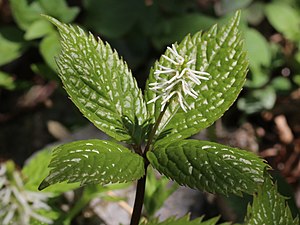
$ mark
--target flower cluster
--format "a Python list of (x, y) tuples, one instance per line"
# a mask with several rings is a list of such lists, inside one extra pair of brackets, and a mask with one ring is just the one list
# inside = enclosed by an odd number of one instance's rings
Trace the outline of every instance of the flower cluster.
[(185, 98), (186, 96), (190, 96), (195, 99), (198, 97), (198, 93), (193, 89), (194, 86), (201, 84), (201, 80), (208, 80), (210, 74), (206, 72), (202, 71), (198, 71), (190, 68), (195, 63), (196, 59), (186, 59), (178, 53), (174, 44), (173, 43), (172, 48), (168, 47), (167, 49), (171, 52), (170, 57), (163, 55), (161, 56), (171, 63), (172, 67), (167, 67), (162, 65), (158, 65), (159, 69), (154, 72), (155, 79), (156, 77), (156, 82), (149, 84), (149, 89), (157, 93), (156, 97), (147, 102), (148, 104), (153, 103), (160, 99), (162, 100), (161, 105), (161, 110), (163, 110), (165, 105), (172, 99), (176, 96), (181, 108), (186, 112), (192, 108), (192, 106), (188, 104)]
[(8, 163), (0, 163), (0, 224), (5, 225), (14, 225), (21, 224), (28, 225), (32, 223), (31, 218), (47, 224), (51, 224), (52, 220), (41, 215), (36, 212), (36, 210), (50, 210), (51, 208), (46, 203), (50, 195), (45, 193), (34, 192), (25, 190), (24, 184), (19, 172), (17, 172), (14, 168), (13, 162), (9, 161)]

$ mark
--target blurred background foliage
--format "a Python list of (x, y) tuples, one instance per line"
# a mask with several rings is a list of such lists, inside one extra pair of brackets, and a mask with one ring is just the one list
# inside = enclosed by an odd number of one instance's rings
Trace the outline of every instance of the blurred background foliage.
[[(273, 167), (280, 170), (285, 179), (279, 180), (279, 189), (288, 196), (293, 196), (292, 192), (299, 189), (300, 163), (300, 121), (295, 118), (299, 112), (300, 62), (300, 0), (129, 0), (125, 1), (115, 0), (0, 0), (0, 162), (11, 157), (20, 167), (33, 152), (58, 139), (63, 139), (68, 133), (87, 123), (67, 98), (55, 71), (55, 58), (60, 52), (59, 36), (55, 28), (39, 14), (47, 14), (64, 22), (77, 24), (111, 44), (128, 63), (141, 88), (144, 87), (150, 68), (167, 46), (182, 39), (186, 34), (208, 29), (212, 25), (216, 23), (221, 24), (237, 10), (242, 9), (241, 27), (245, 40), (245, 48), (248, 52), (250, 66), (246, 84), (238, 100), (225, 116), (222, 122), (237, 125), (247, 122), (257, 125), (256, 134), (261, 157), (271, 157), (270, 163)], [(161, 199), (146, 199), (146, 207), (149, 215), (153, 215), (174, 188), (166, 194), (163, 190), (165, 183), (156, 185), (154, 182), (149, 190), (149, 197), (153, 193), (161, 193)], [(36, 169), (31, 163), (21, 171), (27, 176), (36, 178), (24, 186), (29, 190), (35, 188), (39, 180), (36, 176)], [(241, 199), (233, 198), (229, 200), (238, 213), (246, 207), (236, 207), (242, 204)], [(288, 138), (280, 133), (280, 124), (290, 129), (287, 122), (291, 125), (291, 134)], [(54, 125), (59, 127), (63, 134), (50, 133)], [(291, 198), (290, 203), (294, 214), (298, 211), (295, 201)], [(282, 122), (276, 116), (282, 114), (288, 119)], [(50, 155), (45, 151), (40, 157), (47, 157), (43, 161)], [(66, 190), (73, 190), (76, 186), (66, 186)], [(85, 201), (77, 208), (81, 209), (87, 200)], [(67, 221), (75, 215), (68, 215)], [(61, 129), (62, 124), (67, 130)], [(55, 194), (58, 189), (51, 191)], [(87, 194), (89, 201), (91, 195)], [(87, 193), (93, 192), (86, 189)]]
[(59, 53), (60, 47), (57, 32), (51, 24), (42, 18), (39, 14), (48, 14), (64, 22), (78, 24), (109, 42), (125, 59), (134, 73), (139, 83), (143, 87), (149, 68), (158, 55), (163, 52), (167, 45), (180, 40), (188, 33), (194, 33), (199, 30), (205, 30), (215, 23), (221, 23), (237, 9), (243, 9), (243, 16), (241, 26), (244, 33), (245, 47), (249, 52), (250, 69), (245, 94), (238, 102), (238, 108), (247, 114), (251, 114), (266, 109), (271, 109), (274, 105), (278, 96), (283, 95), (300, 86), (300, 75), (299, 71), (300, 57), (299, 47), (300, 43), (300, 17), (299, 13), (300, 3), (296, 0), (275, 0), (271, 1), (255, 0), (157, 0), (130, 0), (126, 1), (110, 0), (73, 0), (68, 1), (64, 0), (13, 0), (7, 1), (1, 0), (0, 56), (0, 86), (6, 90), (27, 89), (34, 85), (34, 81), (22, 78), (22, 71), (18, 71), (10, 66), (30, 52), (35, 54), (35, 58), (27, 63), (26, 70), (40, 77), (45, 82), (52, 80), (57, 80), (54, 57)]

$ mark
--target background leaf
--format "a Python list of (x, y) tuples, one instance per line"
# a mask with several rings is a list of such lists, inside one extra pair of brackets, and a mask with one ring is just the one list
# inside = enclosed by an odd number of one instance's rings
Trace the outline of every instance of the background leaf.
[[(50, 162), (51, 158), (51, 153), (53, 149), (51, 148), (46, 148), (37, 153), (31, 158), (28, 160), (22, 170), (22, 174), (24, 174), (25, 180), (25, 186), (27, 190), (36, 191), (37, 191), (39, 186), (43, 179), (43, 177), (45, 177), (49, 174), (50, 170), (48, 166)], [(66, 182), (62, 183), (61, 183), (50, 186), (45, 192), (50, 192), (56, 195), (78, 188), (80, 186), (79, 183), (76, 183), (68, 184)]]
[[(189, 96), (185, 100), (190, 104), (194, 104), (194, 109), (189, 110), (187, 113), (180, 109), (178, 101), (171, 101), (163, 117), (157, 132), (157, 135), (168, 130), (172, 131), (158, 143), (165, 144), (171, 141), (186, 138), (194, 134), (207, 127), (217, 120), (231, 105), (235, 100), (241, 90), (244, 83), (248, 64), (238, 29), (240, 13), (238, 12), (228, 25), (224, 26), (218, 31), (217, 26), (213, 26), (208, 32), (204, 34), (198, 33), (191, 37), (188, 35), (179, 45), (177, 49), (179, 54), (191, 60), (196, 58), (196, 64), (195, 69), (199, 71), (204, 71), (210, 73), (210, 79), (204, 81), (193, 89), (199, 94), (196, 100)], [(172, 68), (171, 62), (162, 57), (155, 64), (150, 73), (148, 84), (156, 81), (154, 74), (155, 70), (159, 69), (158, 65), (161, 65)], [(148, 111), (156, 120), (160, 113), (162, 100), (160, 99), (154, 103), (148, 104)], [(157, 93), (151, 90), (147, 85), (146, 92), (147, 101), (156, 97)], [(171, 54), (168, 49), (164, 55), (169, 56)]]
[(258, 89), (253, 91), (246, 95), (246, 97), (241, 97), (238, 102), (238, 105), (239, 109), (243, 110), (247, 113), (249, 114), (253, 113), (258, 112), (264, 109), (272, 109), (275, 103), (276, 99), (276, 93), (273, 87), (269, 86), (265, 87), (267, 88), (262, 89)]
[(147, 156), (151, 164), (160, 172), (182, 185), (186, 185), (192, 188), (196, 188), (203, 191), (228, 195), (230, 192), (241, 196), (241, 192), (245, 192), (251, 194), (257, 190), (258, 183), (263, 183), (263, 172), (265, 167), (267, 166), (264, 161), (252, 153), (245, 151), (206, 141), (190, 140), (182, 140), (184, 141), (175, 142), (169, 145), (163, 146), (159, 146), (152, 151), (147, 153)]
[(43, 37), (44, 36), (50, 32), (53, 32), (53, 26), (47, 21), (41, 19), (34, 22), (29, 26), (24, 36), (24, 37), (26, 40), (30, 40)]
[(266, 6), (265, 12), (267, 17), (269, 21), (276, 30), (282, 33), (288, 38), (291, 40), (298, 41), (300, 40), (300, 33), (299, 29), (300, 25), (300, 15), (298, 11), (290, 5), (277, 1), (278, 2), (271, 3)]
[(143, 9), (145, 6), (142, 1), (136, 0), (118, 1), (120, 0), (96, 0), (98, 1), (90, 0), (85, 0), (84, 3), (87, 13), (85, 19), (86, 26), (98, 32), (102, 35), (112, 38), (118, 38), (128, 32), (132, 28), (135, 23), (137, 23), (139, 18), (143, 16)]
[(158, 178), (156, 176), (156, 171), (151, 168), (148, 168), (147, 175), (146, 187), (145, 191), (144, 204), (145, 209), (149, 218), (152, 218), (156, 212), (157, 211), (161, 208), (170, 195), (178, 189), (178, 185), (174, 182), (171, 184), (169, 179), (164, 176), (162, 176)]
[[(195, 220), (190, 220), (190, 216), (188, 215), (177, 219), (173, 217), (161, 222), (158, 221), (158, 219), (153, 220), (148, 222), (144, 222), (140, 224), (143, 225), (216, 225), (219, 219), (219, 217), (215, 217), (205, 221), (203, 221), (204, 216), (199, 218), (193, 219)], [(224, 223), (222, 225), (228, 225), (230, 224)]]
[(87, 118), (97, 127), (109, 135), (118, 140), (130, 140), (130, 135), (126, 131), (122, 122), (122, 117), (126, 116), (132, 121), (138, 120), (139, 124), (143, 123), (147, 116), (145, 104), (140, 90), (137, 86), (136, 82), (124, 61), (118, 56), (117, 52), (112, 50), (108, 43), (104, 44), (99, 38), (97, 42), (93, 35), (86, 35), (82, 29), (63, 24), (53, 18), (46, 17), (57, 26), (62, 38), (62, 52), (57, 61), (59, 73), (65, 88), (74, 103)]
[(51, 69), (55, 71), (57, 68), (54, 57), (58, 55), (61, 49), (58, 34), (57, 32), (51, 32), (44, 38), (42, 40), (39, 46), (39, 50), (44, 60)]
[(10, 0), (10, 4), (14, 18), (19, 27), (23, 30), (27, 31), (31, 27), (33, 23), (38, 21), (41, 19), (40, 14), (43, 13), (53, 16), (59, 19), (64, 22), (69, 22), (73, 21), (79, 12), (79, 7), (69, 7), (66, 2), (66, 0), (50, 0), (52, 1), (44, 0), (33, 1), (21, 0)]
[(170, 43), (182, 40), (188, 33), (193, 34), (199, 31), (199, 29), (207, 29), (211, 26), (216, 23), (216, 20), (212, 17), (207, 16), (199, 13), (189, 13), (172, 18), (168, 19), (165, 19), (160, 23), (153, 27), (158, 33), (153, 39), (154, 44), (157, 49), (161, 49)]
[(220, 15), (229, 14), (227, 13), (232, 12), (242, 8), (244, 8), (249, 5), (253, 1), (251, 0), (220, 0), (216, 6), (215, 8), (216, 12)]
[(12, 76), (4, 72), (0, 71), (0, 87), (2, 87), (6, 89), (11, 90), (15, 89), (16, 84), (15, 86), (14, 80)]
[(21, 56), (21, 55), (25, 49), (26, 45), (24, 45), (24, 43), (22, 39), (22, 33), (17, 29), (13, 27), (1, 27), (0, 30), (0, 53), (1, 51), (0, 58), (0, 66), (1, 66), (10, 62), (16, 59)]
[(63, 181), (67, 181), (71, 183), (80, 181), (81, 185), (95, 183), (106, 184), (111, 183), (126, 182), (138, 179), (144, 175), (144, 162), (142, 157), (132, 152), (128, 149), (118, 144), (112, 142), (99, 140), (86, 140), (84, 141), (78, 141), (62, 145), (57, 148), (53, 151), (54, 156), (49, 165), (51, 169), (50, 173), (43, 181), (39, 187), (40, 190), (45, 188), (52, 184), (58, 183)]
[(264, 184), (260, 187), (258, 193), (254, 198), (252, 206), (249, 206), (248, 209), (247, 216), (245, 220), (247, 225), (259, 225), (263, 224), (270, 225), (299, 225), (299, 219), (298, 217), (293, 220), (290, 209), (287, 206), (285, 202), (285, 197), (281, 196), (277, 191), (277, 185), (272, 184), (271, 180), (268, 175), (265, 180)]
[(66, 2), (66, 0), (50, 0), (52, 1), (46, 0), (39, 0), (39, 3), (44, 10), (47, 14), (57, 18), (61, 20), (63, 22), (68, 23), (74, 20), (77, 15), (78, 15), (80, 10), (79, 7), (69, 7)]
[(267, 67), (270, 66), (271, 60), (271, 51), (269, 45), (267, 41), (257, 30), (250, 28), (248, 28), (245, 32), (244, 34), (245, 38), (245, 48), (247, 51), (249, 57), (250, 67), (252, 66), (257, 68), (258, 67), (263, 66)]
[(33, 22), (40, 19), (41, 8), (35, 7), (36, 5), (37, 7), (36, 2), (35, 2), (30, 5), (28, 4), (27, 0), (10, 0), (10, 4), (12, 12), (13, 15), (15, 20), (19, 27), (23, 30), (27, 30)]

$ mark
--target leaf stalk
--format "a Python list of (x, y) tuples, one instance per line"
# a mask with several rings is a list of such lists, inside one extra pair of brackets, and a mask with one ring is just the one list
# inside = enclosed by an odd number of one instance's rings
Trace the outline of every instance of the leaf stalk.
[(165, 105), (163, 109), (160, 113), (150, 134), (148, 140), (147, 144), (144, 151), (144, 155), (146, 155), (146, 154), (149, 150), (154, 139), (155, 135), (155, 134), (162, 119), (164, 114), (170, 103), (170, 101), (168, 101), (166, 105)]

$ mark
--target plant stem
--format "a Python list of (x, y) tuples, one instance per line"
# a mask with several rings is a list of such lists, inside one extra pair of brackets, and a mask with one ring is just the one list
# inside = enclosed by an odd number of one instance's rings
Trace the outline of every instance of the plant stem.
[(134, 205), (133, 211), (131, 219), (130, 225), (138, 225), (140, 220), (142, 209), (144, 201), (145, 187), (146, 184), (147, 168), (149, 164), (148, 160), (145, 157), (145, 175), (141, 178), (139, 179), (137, 184), (135, 200)]
[(140, 220), (143, 205), (144, 201), (145, 188), (146, 184), (147, 168), (149, 164), (149, 162), (146, 156), (146, 154), (149, 150), (154, 138), (157, 129), (168, 106), (170, 104), (168, 103), (167, 103), (164, 108), (159, 115), (152, 130), (151, 131), (148, 141), (145, 148), (144, 152), (141, 154), (141, 149), (136, 147), (135, 152), (141, 155), (144, 159), (144, 167), (145, 173), (143, 177), (139, 179), (137, 184), (135, 200), (130, 225), (138, 225)]
[(170, 101), (164, 106), (163, 112), (162, 110), (158, 117), (153, 128), (150, 133), (148, 141), (144, 151), (144, 154), (146, 154), (149, 150), (152, 143), (157, 129), (163, 117), (164, 113), (165, 113)]

